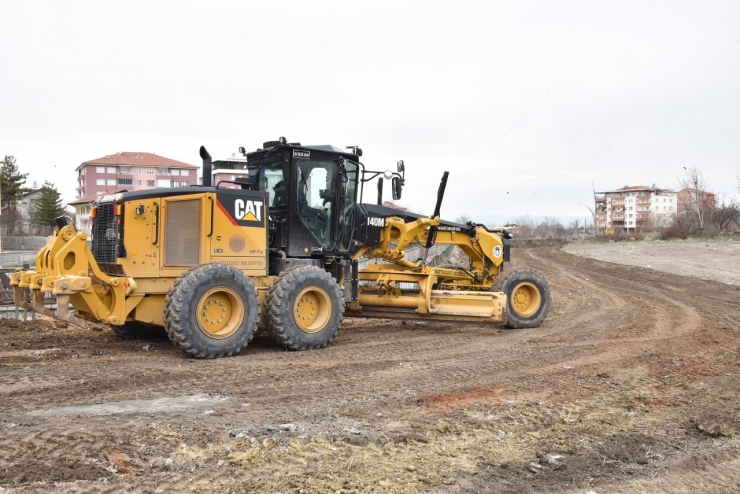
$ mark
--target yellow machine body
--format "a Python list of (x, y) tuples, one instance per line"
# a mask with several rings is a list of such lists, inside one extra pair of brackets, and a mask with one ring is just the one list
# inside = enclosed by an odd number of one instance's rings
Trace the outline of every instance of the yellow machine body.
[[(215, 193), (204, 193), (195, 188), (191, 194), (116, 202), (115, 209), (125, 227), (122, 243), (126, 256), (116, 258), (115, 266), (100, 266), (89, 247), (87, 233), (76, 231), (72, 225), (61, 227), (39, 253), (34, 271), (16, 271), (11, 278), (16, 305), (84, 326), (79, 317), (117, 326), (131, 320), (162, 327), (165, 297), (173, 283), (195, 264), (222, 263), (234, 266), (253, 280), (262, 300), (273, 277), (267, 276), (267, 234), (264, 204), (258, 212), (264, 226), (251, 227), (235, 225), (231, 214), (224, 210)], [(50, 292), (57, 296), (58, 315), (42, 306), (45, 292)], [(24, 298), (23, 289), (30, 289), (32, 296)], [(69, 302), (77, 314), (66, 311)]]
[[(266, 227), (246, 227), (233, 224), (231, 215), (223, 210), (214, 193), (198, 193), (196, 188), (193, 194), (119, 202), (115, 206), (125, 227), (122, 242), (126, 256), (116, 258), (116, 273), (100, 267), (88, 245), (88, 235), (69, 225), (59, 229), (37, 256), (35, 271), (16, 271), (11, 278), (16, 305), (82, 325), (84, 319), (115, 325), (136, 321), (155, 326), (163, 326), (163, 308), (166, 295), (175, 281), (195, 264), (222, 263), (236, 267), (253, 281), (262, 303), (274, 276), (268, 275), (267, 232)], [(437, 231), (436, 244), (457, 245), (471, 260), (471, 269), (432, 267), (403, 258), (411, 241), (425, 242), (430, 228), (439, 224), (439, 218), (422, 218), (408, 224), (400, 218), (388, 218), (379, 246), (362, 248), (353, 257), (386, 260), (386, 264), (371, 264), (359, 272), (359, 292), (357, 301), (347, 303), (346, 316), (501, 322), (505, 319), (505, 294), (491, 291), (492, 281), (500, 271), (502, 263), (503, 244), (499, 236), (478, 228), (474, 237), (461, 232)], [(45, 292), (51, 292), (59, 298), (57, 315), (42, 306)], [(22, 289), (31, 290), (30, 303), (23, 295)], [(76, 313), (66, 311), (69, 302)]]
[(406, 259), (407, 248), (413, 243), (426, 244), (432, 227), (440, 226), (440, 218), (420, 218), (408, 223), (400, 217), (388, 217), (380, 233), (380, 240), (377, 245), (362, 248), (355, 254), (355, 258), (377, 259), (387, 261), (381, 264), (371, 264), (359, 272), (359, 291), (357, 301), (348, 305), (347, 315), (370, 317), (424, 318), (428, 319), (485, 322), (503, 322), (505, 318), (506, 297), (504, 293), (491, 291), (493, 281), (500, 272), (504, 259), (504, 245), (500, 236), (481, 227), (475, 228), (474, 236), (462, 231), (437, 230), (435, 245), (453, 245), (459, 247), (470, 260), (469, 269), (433, 267)]

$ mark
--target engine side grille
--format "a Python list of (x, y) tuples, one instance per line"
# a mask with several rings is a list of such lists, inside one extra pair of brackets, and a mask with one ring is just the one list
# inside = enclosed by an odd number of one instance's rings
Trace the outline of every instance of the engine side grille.
[(117, 219), (114, 215), (114, 202), (110, 203), (102, 203), (97, 206), (97, 216), (94, 221), (93, 238), (93, 251), (95, 260), (99, 263), (116, 264), (117, 226)]
[(199, 264), (199, 256), (201, 235), (200, 228), (200, 217), (201, 202), (198, 198), (194, 200), (173, 201), (167, 202), (167, 209), (165, 233), (165, 256), (164, 261), (165, 265), (190, 266)]

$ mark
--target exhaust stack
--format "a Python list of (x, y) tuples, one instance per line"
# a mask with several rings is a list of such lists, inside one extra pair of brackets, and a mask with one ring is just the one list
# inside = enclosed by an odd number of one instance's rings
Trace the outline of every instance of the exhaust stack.
[(211, 187), (212, 165), (212, 160), (211, 156), (203, 145), (200, 148), (200, 156), (203, 161), (203, 167), (202, 171), (203, 175), (202, 181), (202, 185), (206, 187)]

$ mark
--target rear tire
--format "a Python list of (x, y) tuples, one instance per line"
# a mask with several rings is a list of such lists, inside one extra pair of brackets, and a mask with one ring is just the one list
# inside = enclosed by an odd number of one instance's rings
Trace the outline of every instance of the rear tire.
[(506, 328), (533, 328), (539, 326), (548, 313), (551, 303), (551, 293), (547, 283), (539, 272), (529, 269), (516, 269), (510, 273), (495, 280), (492, 290), (503, 292), (507, 295), (507, 317)]
[(265, 320), (267, 328), (281, 345), (292, 350), (304, 350), (325, 347), (333, 340), (343, 320), (344, 305), (339, 287), (331, 275), (317, 266), (306, 265), (294, 267), (279, 274), (268, 290), (265, 305)]
[(194, 267), (179, 277), (170, 289), (166, 297), (164, 314), (165, 328), (170, 339), (175, 345), (190, 355), (197, 358), (218, 358), (232, 356), (240, 352), (252, 339), (256, 330), (260, 306), (256, 289), (251, 281), (241, 272), (226, 264), (214, 263)]

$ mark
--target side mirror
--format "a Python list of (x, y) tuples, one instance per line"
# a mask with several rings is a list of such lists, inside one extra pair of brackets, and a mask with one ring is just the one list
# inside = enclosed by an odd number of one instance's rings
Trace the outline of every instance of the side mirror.
[(383, 202), (382, 198), (383, 192), (383, 178), (379, 178), (378, 181), (378, 191), (377, 204), (381, 206)]
[(394, 176), (392, 179), (392, 196), (393, 200), (397, 200), (401, 199), (402, 191), (402, 182), (400, 177)]
[(399, 173), (403, 173), (405, 169), (404, 163), (403, 160), (399, 160), (397, 163), (397, 170)]

